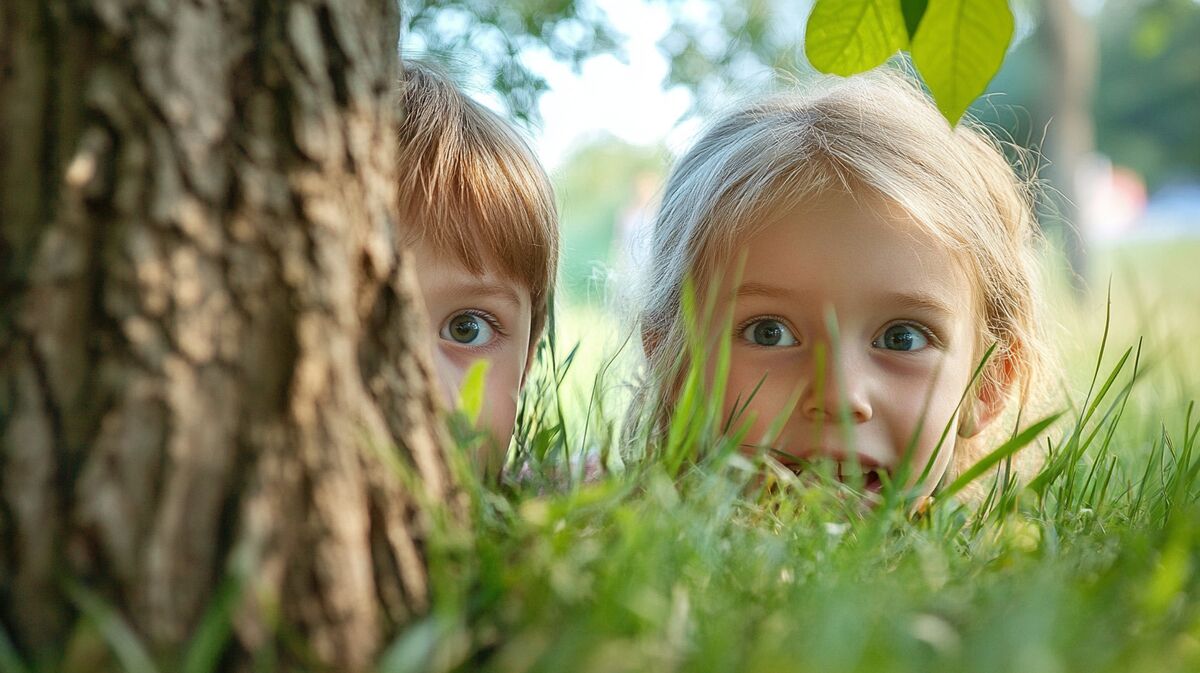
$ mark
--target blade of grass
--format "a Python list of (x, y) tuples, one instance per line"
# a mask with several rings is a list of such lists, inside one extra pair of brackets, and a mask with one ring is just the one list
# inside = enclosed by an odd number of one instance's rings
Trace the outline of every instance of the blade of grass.
[(157, 673), (157, 669), (152, 659), (133, 630), (117, 612), (99, 596), (73, 579), (65, 579), (62, 583), (63, 590), (82, 615), (94, 624), (104, 640), (109, 646), (126, 673)]
[(234, 613), (243, 594), (244, 580), (250, 571), (251, 561), (248, 550), (240, 549), (234, 551), (229, 569), (219, 585), (194, 634), (184, 656), (182, 669), (183, 673), (208, 673), (216, 669), (232, 634)]
[(916, 483), (921, 484), (927, 479), (934, 464), (951, 430), (953, 419), (957, 417), (960, 412), (965, 401), (970, 394), (984, 369), (997, 348), (998, 343), (993, 343), (985, 352), (973, 373), (955, 408), (954, 412), (948, 420), (930, 457)]
[(1012, 455), (1035, 439), (1042, 432), (1058, 419), (1061, 414), (1053, 414), (1033, 424), (1003, 444), (966, 470), (941, 492), (942, 499), (947, 499), (955, 494), (1000, 461)]
[(29, 673), (29, 669), (23, 664), (3, 625), (0, 625), (0, 673)]

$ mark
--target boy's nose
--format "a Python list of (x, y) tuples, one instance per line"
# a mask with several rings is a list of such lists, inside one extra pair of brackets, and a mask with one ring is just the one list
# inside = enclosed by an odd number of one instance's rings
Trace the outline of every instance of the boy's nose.
[(835, 353), (826, 357), (824, 367), (819, 367), (817, 362), (811, 361), (800, 403), (802, 414), (808, 421), (837, 423), (844, 408), (851, 423), (863, 423), (870, 419), (873, 413), (869, 393), (869, 383), (865, 372), (861, 371), (851, 354)]

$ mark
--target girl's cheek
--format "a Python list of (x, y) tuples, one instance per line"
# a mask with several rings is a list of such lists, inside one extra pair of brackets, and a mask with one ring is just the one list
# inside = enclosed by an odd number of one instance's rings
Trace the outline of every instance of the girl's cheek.
[[(727, 405), (731, 405), (733, 401), (740, 395), (744, 400), (764, 374), (768, 374), (768, 370), (750, 354), (744, 353), (745, 349), (735, 342), (730, 358), (725, 393)], [(717, 367), (716, 358), (712, 358), (706, 367), (707, 382), (710, 386), (716, 381)]]

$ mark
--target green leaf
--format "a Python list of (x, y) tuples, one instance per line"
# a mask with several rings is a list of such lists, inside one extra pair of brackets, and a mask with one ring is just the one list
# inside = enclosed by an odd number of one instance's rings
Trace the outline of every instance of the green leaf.
[(1000, 67), (1013, 34), (1014, 20), (1006, 0), (930, 0), (911, 45), (913, 61), (933, 95), (940, 110), (951, 124), (955, 124), (973, 101), (983, 92)]
[(808, 21), (805, 37), (805, 49), (808, 60), (819, 71), (832, 74), (847, 76), (869, 70), (881, 64), (897, 52), (907, 47), (909, 42), (904, 19), (898, 0), (817, 0)]
[(910, 41), (914, 38), (927, 7), (929, 0), (901, 0), (901, 6), (905, 21), (906, 28)]
[(476, 426), (483, 409), (486, 375), (491, 362), (483, 358), (472, 363), (465, 375), (458, 396), (458, 406), (472, 426)]

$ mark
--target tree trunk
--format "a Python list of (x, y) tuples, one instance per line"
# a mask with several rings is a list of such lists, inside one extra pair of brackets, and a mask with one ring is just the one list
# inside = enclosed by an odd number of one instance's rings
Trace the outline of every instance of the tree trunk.
[(1087, 233), (1081, 217), (1079, 180), (1083, 163), (1095, 148), (1094, 127), (1091, 114), (1091, 103), (1098, 65), (1098, 53), (1091, 25), (1073, 6), (1073, 0), (1045, 0), (1039, 33), (1047, 59), (1048, 75), (1045, 79), (1045, 110), (1048, 127), (1047, 152), (1051, 182), (1061, 195), (1056, 204), (1061, 221), (1063, 243), (1070, 268), (1072, 285), (1078, 297), (1086, 292), (1087, 259)]
[(284, 641), (283, 663), (315, 659), (339, 670), (364, 670), (389, 638), (429, 601), (422, 547), (425, 502), (446, 504), (461, 519), (464, 510), (447, 461), (413, 321), (414, 286), (397, 247), (393, 120), (398, 18), (395, 0), (295, 0), (271, 2), (5, 0), (0, 9), (0, 624), (26, 656), (51, 662), (77, 626), (81, 603), (73, 586), (86, 587), (119, 611), (154, 656), (170, 661), (190, 637), (236, 558), (246, 572), (232, 643), (222, 661), (232, 666)]

